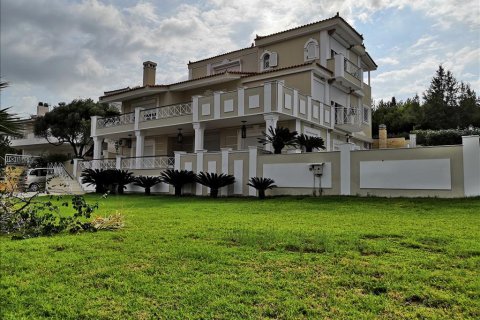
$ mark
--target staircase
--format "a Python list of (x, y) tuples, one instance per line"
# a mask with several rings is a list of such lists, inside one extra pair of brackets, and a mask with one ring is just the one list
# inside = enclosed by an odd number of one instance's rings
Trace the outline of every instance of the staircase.
[(65, 168), (62, 163), (54, 163), (48, 165), (48, 168), (54, 170), (49, 170), (49, 174), (47, 177), (47, 189), (48, 193), (53, 194), (73, 194), (77, 195), (85, 193), (78, 181), (71, 176)]

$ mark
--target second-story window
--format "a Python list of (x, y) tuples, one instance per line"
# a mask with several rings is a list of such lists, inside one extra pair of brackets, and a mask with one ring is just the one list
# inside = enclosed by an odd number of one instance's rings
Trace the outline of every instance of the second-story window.
[(272, 67), (276, 67), (277, 66), (277, 62), (278, 56), (276, 52), (265, 51), (261, 56), (260, 59), (260, 70), (263, 71), (271, 69)]
[(319, 58), (319, 49), (318, 42), (314, 39), (310, 38), (307, 42), (304, 47), (304, 61), (309, 61), (314, 60)]
[(269, 69), (270, 67), (270, 53), (269, 55), (268, 53), (263, 56), (263, 69)]

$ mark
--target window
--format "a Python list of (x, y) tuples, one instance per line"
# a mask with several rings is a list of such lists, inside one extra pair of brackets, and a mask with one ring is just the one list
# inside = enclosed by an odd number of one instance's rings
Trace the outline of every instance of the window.
[(264, 55), (263, 60), (263, 69), (269, 69), (270, 67), (270, 53), (269, 55), (268, 53)]
[(276, 67), (277, 65), (277, 53), (273, 52), (266, 51), (261, 55), (260, 60), (260, 70), (262, 71), (271, 69), (272, 67)]
[(310, 38), (307, 42), (304, 47), (304, 61), (309, 61), (320, 58), (319, 57), (319, 49), (318, 42), (314, 39)]
[(363, 122), (365, 123), (369, 123), (369, 108), (367, 107), (363, 107)]

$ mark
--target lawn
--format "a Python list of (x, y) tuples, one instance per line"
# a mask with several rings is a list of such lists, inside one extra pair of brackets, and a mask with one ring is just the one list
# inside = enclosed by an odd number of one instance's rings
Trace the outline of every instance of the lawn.
[(267, 319), (480, 319), (480, 199), (397, 199), (338, 197), (311, 198), (293, 197), (259, 200), (240, 198), (219, 199), (129, 195), (102, 199), (91, 194), (86, 200), (100, 203), (98, 214), (106, 215), (120, 211), (125, 217), (126, 227), (119, 231), (63, 235), (18, 241), (0, 236), (1, 252), (0, 319)]

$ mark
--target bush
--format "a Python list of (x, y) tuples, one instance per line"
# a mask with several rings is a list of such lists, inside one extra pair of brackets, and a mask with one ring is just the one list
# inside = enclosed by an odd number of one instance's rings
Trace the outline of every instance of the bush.
[(200, 172), (196, 177), (197, 182), (205, 186), (210, 188), (210, 196), (214, 198), (218, 198), (218, 191), (220, 188), (234, 183), (235, 179), (233, 175), (220, 174), (204, 172)]
[(264, 199), (265, 197), (265, 192), (267, 189), (271, 189), (276, 187), (274, 180), (270, 178), (256, 177), (251, 177), (248, 182), (247, 185), (252, 187), (258, 190), (259, 195), (259, 199)]
[(411, 132), (417, 135), (416, 141), (418, 145), (428, 146), (447, 145), (451, 145), (462, 144), (462, 136), (475, 135), (480, 135), (480, 128), (470, 128), (465, 129), (453, 129), (431, 130), (415, 130)]
[(161, 182), (161, 180), (159, 177), (145, 176), (140, 176), (136, 178), (134, 184), (141, 187), (145, 189), (145, 195), (150, 195), (151, 193), (151, 187), (152, 187)]
[(184, 170), (178, 171), (180, 170), (167, 169), (161, 173), (160, 177), (162, 182), (169, 184), (173, 186), (175, 190), (175, 196), (182, 196), (182, 189), (185, 184), (195, 183), (196, 179), (195, 174), (191, 171)]
[[(23, 239), (41, 236), (50, 236), (65, 231), (76, 233), (82, 231), (96, 231), (90, 222), (85, 222), (98, 207), (98, 204), (92, 205), (88, 204), (82, 196), (74, 196), (71, 200), (71, 206), (74, 210), (73, 215), (60, 215), (60, 211), (58, 206), (54, 204), (52, 196), (46, 201), (39, 201), (36, 195), (29, 197), (23, 197), (17, 196), (12, 193), (2, 193), (0, 203), (0, 233), (12, 235), (12, 239)], [(65, 200), (61, 205), (69, 208), (69, 203)], [(61, 196), (55, 199), (60, 200)]]
[(301, 134), (297, 136), (296, 140), (298, 145), (304, 147), (306, 152), (312, 152), (314, 148), (315, 149), (325, 149), (324, 142), (324, 140), (320, 137), (316, 137), (303, 134)]
[(296, 146), (297, 144), (296, 135), (297, 137), (297, 132), (295, 131), (290, 132), (289, 128), (279, 127), (276, 128), (270, 127), (268, 129), (268, 133), (262, 132), (265, 137), (263, 138), (258, 138), (259, 143), (266, 145), (267, 143), (271, 143), (274, 150), (274, 154), (281, 154), (282, 149), (287, 146)]
[(135, 178), (133, 177), (133, 173), (128, 171), (128, 170), (110, 169), (105, 170), (101, 169), (84, 169), (81, 175), (82, 179), (82, 183), (95, 186), (95, 192), (103, 194), (104, 193), (109, 192), (114, 194), (118, 191), (118, 194), (123, 194), (127, 184), (134, 182)]

